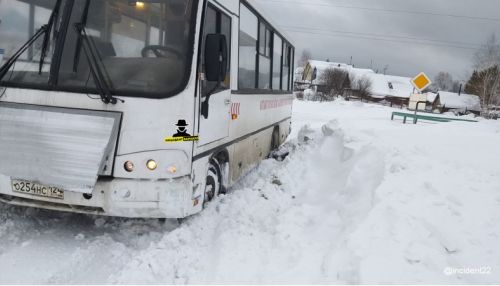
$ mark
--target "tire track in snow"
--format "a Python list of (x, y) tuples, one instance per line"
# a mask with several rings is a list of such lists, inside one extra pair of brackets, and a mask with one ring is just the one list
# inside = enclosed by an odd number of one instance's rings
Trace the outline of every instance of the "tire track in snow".
[(117, 272), (127, 263), (142, 249), (148, 247), (151, 242), (163, 236), (165, 231), (172, 229), (174, 225), (163, 225), (155, 220), (131, 220), (112, 218), (106, 218), (17, 207), (0, 204), (0, 267), (1, 271), (0, 284), (99, 284), (108, 279), (111, 274)]

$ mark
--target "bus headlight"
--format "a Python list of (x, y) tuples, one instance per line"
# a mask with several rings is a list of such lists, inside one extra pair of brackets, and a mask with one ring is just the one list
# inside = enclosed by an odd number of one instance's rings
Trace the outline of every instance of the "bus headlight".
[(154, 160), (149, 160), (146, 165), (149, 170), (153, 171), (157, 169), (158, 165), (156, 161)]
[(156, 151), (150, 151), (127, 154), (115, 157), (114, 178), (139, 179), (150, 179), (154, 180), (178, 178), (184, 176), (190, 175), (192, 170), (190, 161), (187, 153), (181, 150), (160, 150)]
[(129, 172), (133, 172), (134, 168), (134, 164), (130, 161), (126, 161), (124, 164), (124, 168), (127, 172), (131, 173)]
[(167, 171), (172, 174), (178, 173), (177, 172), (177, 167), (175, 166), (172, 166), (168, 167)]

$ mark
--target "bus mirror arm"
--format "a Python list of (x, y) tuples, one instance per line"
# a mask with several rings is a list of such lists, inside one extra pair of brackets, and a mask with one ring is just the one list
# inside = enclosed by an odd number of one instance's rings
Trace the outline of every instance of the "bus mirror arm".
[(228, 54), (227, 47), (227, 43), (225, 35), (219, 34), (210, 34), (206, 36), (205, 45), (205, 55), (204, 59), (205, 63), (205, 77), (207, 81), (216, 82), (216, 86), (206, 95), (206, 98), (201, 107), (201, 114), (205, 117), (203, 118), (208, 118), (209, 112), (209, 105), (210, 97), (218, 90), (219, 90), (223, 81), (226, 77), (227, 71), (227, 60)]

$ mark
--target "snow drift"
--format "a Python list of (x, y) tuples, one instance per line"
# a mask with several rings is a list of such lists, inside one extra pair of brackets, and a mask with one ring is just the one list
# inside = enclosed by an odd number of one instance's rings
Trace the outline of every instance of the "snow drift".
[[(500, 176), (498, 164), (500, 160), (500, 124), (493, 122), (404, 125), (400, 122), (389, 120), (392, 109), (375, 105), (338, 101), (331, 103), (295, 103), (294, 132), (285, 146), (291, 153), (284, 161), (266, 160), (248, 175), (225, 196), (221, 197), (202, 213), (188, 219), (181, 225), (174, 222), (161, 223), (155, 220), (129, 220), (56, 213), (0, 205), (0, 283), (53, 283), (57, 284), (90, 283), (349, 283), (497, 283), (500, 279), (500, 246), (498, 242), (500, 235)], [(447, 269), (491, 267), (489, 274), (471, 274), (450, 273)]]

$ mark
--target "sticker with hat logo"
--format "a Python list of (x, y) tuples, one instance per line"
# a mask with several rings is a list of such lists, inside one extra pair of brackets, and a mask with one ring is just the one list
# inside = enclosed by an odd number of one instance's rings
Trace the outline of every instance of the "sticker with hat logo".
[(196, 136), (191, 136), (193, 135), (189, 134), (187, 128), (189, 125), (186, 120), (182, 119), (181, 119), (174, 125), (176, 128), (176, 133), (174, 134), (170, 137), (165, 138), (165, 143), (170, 143), (189, 142), (198, 141), (200, 137)]

